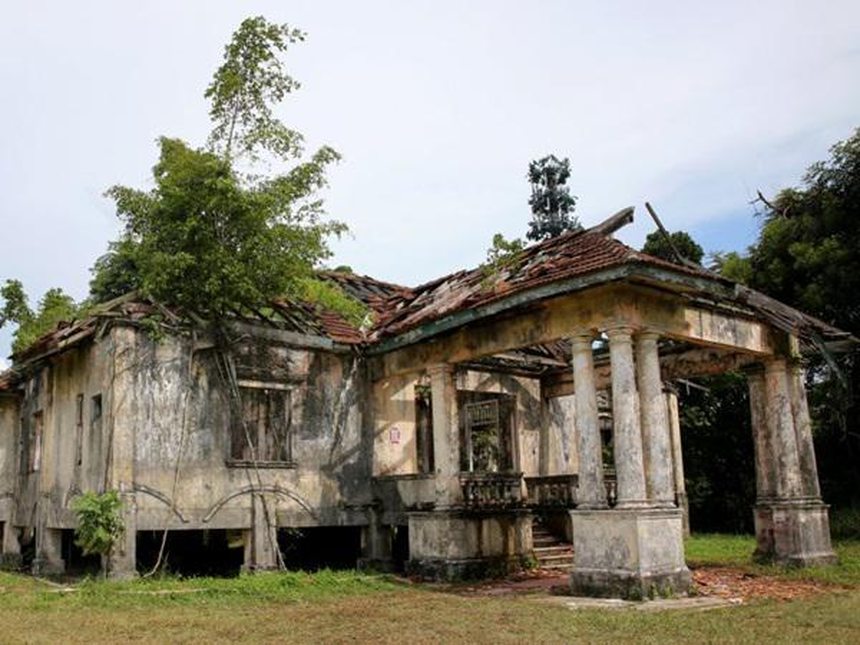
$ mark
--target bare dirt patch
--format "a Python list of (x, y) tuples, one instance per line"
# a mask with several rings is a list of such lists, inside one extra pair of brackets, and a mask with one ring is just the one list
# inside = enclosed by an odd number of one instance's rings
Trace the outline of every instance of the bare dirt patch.
[(758, 574), (730, 567), (707, 567), (695, 568), (692, 572), (696, 593), (701, 596), (731, 598), (740, 598), (744, 600), (763, 599), (794, 600), (845, 589), (841, 586), (819, 581), (786, 578), (772, 575)]
[[(692, 571), (695, 596), (741, 600), (773, 599), (786, 601), (805, 598), (846, 589), (839, 585), (814, 580), (794, 579), (772, 575), (759, 574), (732, 567), (703, 566)], [(569, 574), (546, 570), (535, 570), (506, 578), (450, 588), (447, 589), (459, 595), (497, 597), (528, 595), (569, 595)]]

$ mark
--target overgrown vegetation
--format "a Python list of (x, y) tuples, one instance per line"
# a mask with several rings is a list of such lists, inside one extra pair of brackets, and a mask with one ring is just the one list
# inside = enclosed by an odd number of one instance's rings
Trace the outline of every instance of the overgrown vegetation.
[(28, 298), (20, 281), (9, 279), (0, 290), (0, 296), (3, 300), (3, 305), (0, 311), (0, 329), (9, 322), (17, 325), (13, 338), (12, 348), (15, 353), (21, 352), (45, 334), (53, 330), (60, 322), (73, 320), (81, 310), (72, 298), (58, 288), (49, 289), (43, 296), (35, 310), (31, 309)]
[[(368, 312), (335, 285), (319, 280), (317, 271), (331, 255), (330, 240), (348, 231), (344, 223), (327, 218), (320, 192), (327, 187), (327, 170), (341, 155), (326, 145), (306, 155), (303, 135), (283, 124), (274, 111), (300, 85), (284, 68), (283, 58), (288, 48), (304, 40), (306, 34), (287, 25), (273, 24), (258, 16), (244, 20), (225, 48), (223, 61), (206, 90), (212, 127), (206, 146), (198, 147), (177, 138), (160, 137), (158, 160), (152, 171), (154, 187), (146, 190), (117, 185), (107, 191), (123, 224), (121, 235), (93, 265), (88, 304), (101, 303), (132, 291), (218, 326), (234, 312), (264, 307), (277, 298), (302, 300), (340, 313), (355, 324), (361, 324)], [(17, 323), (14, 351), (20, 351), (61, 322), (81, 313), (73, 300), (58, 289), (47, 291), (36, 311), (30, 310), (21, 283), (10, 279), (0, 293), (4, 302), (0, 323)]]
[(502, 233), (498, 233), (493, 236), (492, 245), (488, 250), (486, 261), (480, 266), (484, 277), (482, 283), (483, 288), (488, 290), (493, 287), (496, 277), (503, 271), (511, 269), (515, 266), (525, 247), (524, 242), (518, 238), (507, 240)]
[(211, 131), (205, 148), (195, 147), (179, 139), (163, 137), (159, 140), (160, 156), (153, 170), (154, 187), (148, 191), (117, 185), (107, 191), (125, 227), (121, 237), (95, 265), (91, 286), (94, 299), (103, 300), (136, 288), (145, 296), (216, 323), (236, 311), (261, 307), (281, 297), (314, 301), (358, 319), (360, 306), (332, 285), (320, 285), (315, 269), (331, 255), (329, 240), (347, 231), (344, 223), (325, 219), (324, 204), (318, 193), (327, 186), (326, 171), (341, 155), (327, 145), (306, 156), (303, 136), (280, 121), (273, 110), (300, 85), (285, 71), (282, 58), (289, 47), (305, 39), (302, 31), (257, 17), (244, 20), (224, 50), (224, 59), (204, 94), (210, 102)]
[(75, 513), (78, 525), (75, 531), (75, 542), (82, 550), (85, 555), (96, 554), (105, 557), (109, 556), (116, 542), (124, 534), (124, 526), (122, 518), (122, 503), (117, 491), (110, 490), (103, 493), (86, 492), (74, 499), (72, 509)]

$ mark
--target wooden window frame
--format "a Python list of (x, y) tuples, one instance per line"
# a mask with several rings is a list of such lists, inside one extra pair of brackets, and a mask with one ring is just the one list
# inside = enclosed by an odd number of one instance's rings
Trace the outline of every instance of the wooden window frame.
[[(284, 437), (286, 453), (286, 459), (279, 459), (263, 458), (257, 453), (257, 459), (241, 458), (235, 456), (235, 434), (239, 431), (237, 425), (244, 422), (243, 416), (245, 413), (244, 402), (240, 411), (231, 410), (230, 429), (230, 438), (226, 463), (227, 467), (238, 468), (286, 469), (296, 468), (296, 464), (293, 455), (292, 395), (294, 387), (278, 383), (239, 380), (238, 384), (241, 397), (244, 392), (253, 392), (255, 397), (265, 391), (268, 402), (269, 397), (278, 394), (284, 398), (283, 404), (285, 417)], [(269, 416), (270, 411), (267, 405), (266, 419), (257, 419), (255, 451), (268, 440), (272, 429)], [(246, 429), (242, 428), (243, 434)]]

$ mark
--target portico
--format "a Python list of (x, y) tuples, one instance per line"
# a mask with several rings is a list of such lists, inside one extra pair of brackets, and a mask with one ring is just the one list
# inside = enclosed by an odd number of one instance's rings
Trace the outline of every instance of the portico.
[[(834, 330), (780, 304), (702, 271), (674, 266), (628, 250), (627, 260), (612, 259), (606, 269), (558, 280), (456, 313), (447, 313), (381, 343), (372, 351), (371, 372), (376, 388), (394, 379), (429, 378), (432, 392), (435, 469), (432, 478), (436, 497), (409, 521), (411, 551), (434, 563), (456, 560), (477, 564), (489, 557), (511, 561), (528, 558), (529, 535), (524, 517), (515, 512), (526, 507), (517, 471), (493, 474), (484, 481), (456, 469), (462, 444), (456, 441), (458, 424), (456, 372), (477, 369), (521, 374), (534, 368), (542, 402), (569, 396), (572, 412), (565, 422), (576, 451), (575, 487), (569, 495), (574, 561), (571, 583), (574, 593), (638, 598), (688, 592), (691, 577), (684, 561), (685, 501), (676, 398), (669, 381), (744, 368), (749, 373), (759, 490), (755, 514), (759, 557), (800, 565), (832, 563), (827, 508), (820, 500), (807, 404), (799, 367), (809, 328), (825, 334)], [(611, 397), (611, 435), (608, 446), (597, 405), (601, 390)], [(584, 233), (567, 241), (570, 245), (623, 246), (603, 234)], [(537, 256), (502, 278), (511, 286), (545, 260)], [(497, 491), (476, 517), (476, 490)], [(546, 360), (543, 353), (548, 348), (565, 347), (568, 355)], [(448, 298), (456, 285), (443, 285)], [(492, 522), (504, 525), (497, 536)], [(611, 483), (607, 475), (607, 466), (615, 472)], [(606, 495), (614, 484), (615, 500)], [(552, 449), (541, 445), (541, 455)]]

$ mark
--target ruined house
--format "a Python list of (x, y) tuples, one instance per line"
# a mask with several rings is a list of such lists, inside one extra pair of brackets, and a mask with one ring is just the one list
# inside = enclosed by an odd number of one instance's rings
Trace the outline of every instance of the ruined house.
[[(561, 547), (548, 547), (548, 537), (573, 544), (572, 587), (578, 593), (628, 596), (687, 591), (690, 576), (684, 560), (684, 495), (678, 411), (672, 380), (742, 369), (748, 376), (754, 432), (758, 499), (754, 511), (758, 555), (784, 563), (811, 565), (833, 562), (826, 505), (821, 501), (801, 365), (805, 351), (836, 351), (855, 340), (837, 329), (703, 269), (673, 264), (632, 250), (611, 236), (630, 211), (588, 231), (570, 232), (529, 248), (510, 265), (489, 278), (481, 269), (462, 271), (412, 289), (346, 273), (326, 275), (373, 311), (373, 326), (359, 330), (333, 314), (295, 303), (276, 303), (264, 311), (236, 313), (230, 362), (222, 360), (211, 339), (159, 305), (128, 297), (107, 303), (87, 318), (64, 326), (15, 357), (13, 368), (0, 377), (0, 531), (6, 563), (29, 559), (39, 572), (60, 572), (74, 560), (72, 500), (83, 491), (119, 490), (126, 532), (107, 563), (112, 576), (128, 576), (153, 564), (166, 534), (172, 554), (254, 570), (276, 568), (306, 556), (319, 563), (395, 567), (435, 580), (479, 576), (528, 566), (537, 553), (546, 563), (571, 557)], [(153, 334), (153, 315), (163, 322)]]

